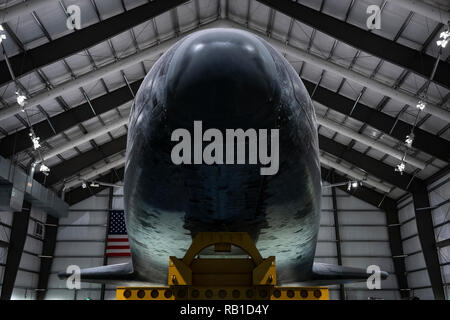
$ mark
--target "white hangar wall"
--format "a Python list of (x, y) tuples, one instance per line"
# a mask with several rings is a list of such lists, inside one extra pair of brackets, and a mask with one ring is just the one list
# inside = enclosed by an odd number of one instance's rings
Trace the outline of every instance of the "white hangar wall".
[[(322, 213), (315, 261), (327, 263), (338, 264), (337, 251), (337, 245), (341, 247), (342, 265), (363, 268), (373, 265), (379, 266), (381, 270), (387, 271), (390, 275), (388, 279), (381, 281), (381, 290), (368, 290), (366, 282), (348, 284), (344, 284), (345, 298), (351, 300), (372, 299), (401, 299), (394, 270), (387, 229), (385, 212), (336, 188), (336, 206), (339, 224), (340, 242), (336, 241), (336, 232), (334, 220), (332, 194), (331, 188), (323, 188), (322, 203)], [(339, 299), (339, 286), (330, 286), (330, 299)]]
[[(408, 284), (412, 294), (421, 299), (434, 299), (432, 290), (420, 242), (418, 236), (413, 202), (411, 197), (407, 197), (398, 203), (399, 215), (399, 221), (401, 224), (401, 233), (404, 252), (407, 256), (405, 260)], [(428, 186), (429, 197), (432, 217), (436, 242), (450, 238), (449, 211), (450, 213), (450, 174)], [(442, 281), (447, 300), (450, 296), (450, 246), (437, 249), (441, 267)]]
[[(61, 218), (59, 224), (56, 248), (47, 292), (46, 299), (100, 299), (101, 285), (97, 284), (82, 284), (81, 289), (76, 291), (67, 289), (65, 281), (58, 280), (57, 273), (66, 269), (70, 265), (77, 265), (82, 268), (98, 266), (103, 264), (107, 217), (109, 206), (109, 190), (104, 190), (97, 195), (89, 198), (71, 207), (67, 218)], [(380, 290), (368, 290), (365, 283), (355, 284), (348, 284), (344, 286), (347, 299), (364, 299), (373, 298), (396, 299), (400, 297), (395, 277), (393, 263), (390, 251), (385, 216), (384, 212), (337, 189), (337, 203), (339, 220), (340, 224), (342, 259), (344, 265), (366, 268), (370, 265), (378, 265), (383, 270), (388, 271), (391, 275), (388, 280), (382, 281)], [(322, 204), (322, 218), (316, 255), (319, 262), (337, 263), (336, 241), (332, 206), (331, 189), (324, 188)], [(111, 209), (123, 209), (123, 188), (114, 188), (114, 194)], [(115, 291), (113, 287), (107, 286), (105, 292), (105, 299), (115, 299)], [(336, 285), (330, 288), (331, 299), (339, 299), (339, 289)], [(108, 258), (108, 264), (124, 262), (129, 258)]]

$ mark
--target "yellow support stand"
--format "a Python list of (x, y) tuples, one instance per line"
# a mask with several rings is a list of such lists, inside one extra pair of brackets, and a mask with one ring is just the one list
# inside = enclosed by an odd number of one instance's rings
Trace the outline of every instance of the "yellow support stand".
[[(328, 287), (282, 287), (276, 286), (276, 266), (275, 257), (271, 256), (264, 259), (259, 252), (248, 234), (244, 232), (202, 232), (197, 234), (182, 260), (172, 256), (169, 259), (168, 286), (154, 287), (117, 287), (116, 294), (116, 300), (329, 300)], [(215, 252), (230, 252), (232, 245), (239, 247), (247, 253), (251, 259), (210, 259), (198, 258), (199, 253), (207, 247), (214, 246)]]

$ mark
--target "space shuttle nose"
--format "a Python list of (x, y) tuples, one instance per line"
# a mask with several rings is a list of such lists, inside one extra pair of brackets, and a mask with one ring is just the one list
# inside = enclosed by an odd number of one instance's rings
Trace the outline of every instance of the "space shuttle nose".
[(272, 122), (280, 91), (276, 65), (269, 49), (256, 37), (245, 32), (230, 31), (226, 29), (215, 29), (214, 32), (207, 30), (186, 38), (175, 51), (167, 72), (167, 79), (168, 109), (171, 116), (182, 115), (178, 120), (183, 122), (187, 125), (195, 120), (202, 120), (206, 126), (219, 128), (229, 127), (264, 127)]

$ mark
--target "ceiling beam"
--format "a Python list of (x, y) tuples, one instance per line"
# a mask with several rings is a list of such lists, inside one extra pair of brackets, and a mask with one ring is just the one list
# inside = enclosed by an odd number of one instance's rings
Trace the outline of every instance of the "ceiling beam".
[[(330, 60), (311, 53), (309, 51), (295, 47), (284, 41), (278, 40), (272, 37), (269, 37), (260, 31), (254, 29), (250, 29), (242, 23), (228, 21), (228, 23), (222, 22), (222, 27), (232, 27), (251, 32), (261, 37), (265, 40), (277, 50), (283, 54), (312, 65), (324, 71), (327, 71), (336, 75), (352, 81), (370, 89), (382, 95), (402, 103), (409, 107), (415, 108), (420, 98), (418, 98), (415, 94), (407, 92), (403, 90), (399, 90), (383, 82), (355, 71), (347, 66), (341, 65)], [(426, 102), (426, 107), (423, 112), (432, 115), (450, 123), (450, 113), (445, 106), (443, 107), (429, 101), (425, 98), (421, 99)]]
[(450, 20), (450, 12), (439, 8), (430, 4), (426, 3), (421, 0), (389, 0), (394, 4), (404, 8), (405, 10), (412, 11), (418, 13), (423, 16), (443, 24), (445, 25), (449, 24)]
[(27, 1), (16, 4), (8, 7), (4, 9), (0, 10), (0, 25), (6, 22), (27, 14), (31, 14), (32, 12), (41, 8), (49, 5), (58, 0), (34, 0), (32, 1)]
[(49, 150), (40, 152), (39, 162), (45, 161), (58, 155), (63, 153), (68, 150), (75, 147), (101, 136), (127, 125), (128, 123), (129, 109), (127, 114), (111, 121), (106, 124), (69, 141), (67, 141)]
[(71, 189), (78, 186), (83, 184), (83, 182), (88, 182), (92, 181), (93, 182), (96, 177), (102, 175), (106, 172), (110, 172), (113, 169), (120, 168), (125, 165), (125, 157), (124, 155), (121, 157), (116, 159), (103, 164), (103, 165), (96, 168), (72, 180), (68, 181), (65, 185), (65, 189)]
[[(399, 119), (358, 102), (330, 90), (322, 86), (316, 84), (305, 79), (301, 79), (310, 95), (313, 95), (313, 100), (322, 104), (331, 109), (365, 123), (374, 128), (401, 141), (405, 141), (406, 136), (411, 133), (412, 125)], [(450, 142), (447, 140), (419, 128), (414, 128), (414, 134), (415, 136), (413, 146), (418, 149), (449, 163), (450, 160)]]
[(41, 183), (45, 182), (46, 186), (50, 186), (62, 181), (66, 178), (73, 176), (85, 169), (94, 165), (102, 160), (125, 150), (127, 139), (127, 134), (105, 143), (74, 157), (59, 163), (51, 167), (51, 172), (47, 177), (41, 173), (35, 174), (35, 179)]
[(321, 164), (331, 168), (341, 173), (341, 174), (349, 176), (353, 180), (360, 181), (364, 181), (365, 186), (370, 186), (377, 189), (385, 194), (387, 194), (391, 191), (392, 187), (387, 185), (384, 183), (380, 183), (377, 179), (358, 170), (352, 169), (345, 166), (341, 163), (335, 160), (332, 160), (327, 157), (323, 157), (322, 154), (319, 158)]
[[(377, 129), (402, 140), (410, 133), (411, 125), (381, 112), (358, 103), (355, 105), (354, 101), (324, 88), (319, 86), (314, 93), (314, 100), (345, 114), (351, 115), (361, 121), (366, 122)], [(414, 144), (415, 147), (441, 159), (447, 162), (450, 157), (450, 142), (419, 129), (415, 129), (416, 136)], [(15, 149), (17, 153), (21, 148), (14, 149), (14, 141), (26, 141), (25, 144), (30, 146), (30, 142), (26, 135), (26, 131), (22, 130), (20, 133), (22, 139), (15, 139), (19, 137), (14, 135), (8, 136), (5, 141), (6, 146), (2, 146), (1, 150), (6, 150), (10, 154)], [(44, 126), (47, 136), (52, 129), (46, 121), (42, 121), (35, 126)], [(315, 84), (303, 79), (306, 87), (311, 94), (314, 90)], [(73, 118), (68, 116), (60, 123), (64, 123)], [(89, 106), (86, 104), (82, 106), (87, 109)], [(87, 116), (90, 112), (84, 112)], [(136, 81), (136, 88), (139, 86)], [(110, 100), (116, 101), (115, 98)], [(45, 139), (45, 136), (40, 138)], [(23, 145), (23, 142), (18, 143)]]
[[(178, 37), (173, 37), (153, 46), (148, 47), (122, 58), (109, 63), (73, 78), (55, 86), (48, 90), (42, 90), (27, 99), (23, 107), (16, 102), (11, 104), (0, 110), (0, 121), (11, 117), (20, 113), (22, 110), (34, 107), (44, 103), (49, 100), (57, 98), (73, 90), (79, 90), (80, 87), (93, 83), (107, 76), (148, 60), (155, 61), (165, 52), (178, 42), (181, 39)], [(195, 29), (190, 29), (183, 33), (184, 36), (203, 30), (220, 27), (229, 27), (230, 23), (220, 20), (206, 23)], [(433, 106), (429, 105), (426, 110), (433, 110)]]
[[(166, 12), (187, 1), (185, 0), (160, 0), (158, 1), (150, 1), (142, 5), (119, 14), (95, 24), (91, 25), (45, 44), (18, 54), (9, 58), (12, 69), (16, 77), (26, 74), (37, 68), (45, 66), (89, 48), (108, 39), (128, 30), (142, 23)], [(7, 66), (6, 61), (0, 61), (0, 86), (12, 80)]]
[[(82, 201), (110, 187), (101, 185), (95, 188), (88, 187), (83, 189), (81, 186), (74, 189), (70, 191), (65, 193), (65, 200), (69, 205), (73, 205)], [(114, 169), (116, 173), (111, 178), (111, 174), (106, 173), (95, 180), (99, 182), (112, 183), (113, 184), (123, 180), (124, 174), (124, 167), (118, 169)]]
[[(420, 75), (428, 80), (433, 72), (436, 58), (416, 50), (375, 34), (367, 30), (365, 30), (302, 4), (291, 0), (256, 0), (280, 12), (328, 35), (353, 47), (363, 51)], [(450, 89), (450, 64), (442, 60), (435, 74), (433, 81), (442, 86)]]
[[(273, 38), (269, 38), (265, 35), (255, 30), (251, 30), (234, 22), (220, 20), (206, 24), (200, 28), (223, 27), (238, 28), (252, 32), (262, 37), (281, 52), (314, 65), (319, 68), (326, 70), (359, 83), (383, 95), (391, 98), (410, 106), (415, 106), (419, 99), (413, 95), (395, 89), (388, 85), (342, 66), (324, 59), (300, 49), (293, 47)], [(29, 108), (42, 103), (50, 99), (58, 97), (62, 94), (86, 84), (98, 80), (107, 75), (133, 65), (146, 59), (152, 58), (156, 58), (177, 42), (177, 38), (172, 38), (156, 46), (148, 48), (102, 67), (82, 75), (71, 81), (67, 81), (45, 92), (42, 92), (28, 99), (24, 108)], [(443, 108), (432, 103), (428, 102), (424, 112), (450, 122), (450, 112)], [(20, 113), (21, 108), (16, 103), (0, 110), (0, 120), (8, 118)], [(188, 34), (194, 32), (192, 30), (185, 33)]]
[(404, 151), (397, 147), (391, 147), (382, 142), (379, 141), (366, 135), (364, 135), (351, 129), (340, 123), (334, 121), (328, 118), (317, 116), (317, 124), (329, 129), (337, 133), (347, 137), (355, 141), (359, 142), (380, 152), (384, 153), (408, 164), (412, 165), (417, 168), (422, 170), (426, 167), (427, 163), (424, 161), (416, 157), (412, 156), (408, 153), (405, 154)]
[[(50, 118), (50, 122), (46, 119), (34, 124), (33, 128), (36, 134), (42, 141), (61, 133), (70, 128), (120, 106), (134, 99), (129, 88), (136, 94), (142, 82), (142, 79), (129, 84), (130, 88), (126, 85), (117, 89), (111, 91), (90, 101), (91, 105), (87, 102), (60, 113)], [(32, 147), (32, 143), (29, 134), (29, 129), (25, 128), (3, 138), (0, 142), (0, 154), (6, 158)], [(92, 110), (94, 108), (95, 115)]]
[(402, 190), (410, 191), (412, 185), (417, 181), (422, 181), (418, 178), (414, 177), (406, 172), (401, 175), (397, 172), (395, 172), (393, 167), (347, 146), (341, 144), (336, 141), (319, 134), (319, 146), (320, 150), (324, 151), (355, 166), (376, 177)]

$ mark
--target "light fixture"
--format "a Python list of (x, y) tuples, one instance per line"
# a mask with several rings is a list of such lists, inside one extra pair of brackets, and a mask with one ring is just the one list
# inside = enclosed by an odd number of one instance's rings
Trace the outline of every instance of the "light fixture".
[(353, 188), (354, 189), (363, 184), (359, 181), (355, 181), (357, 180), (353, 181), (348, 181), (347, 186), (347, 191), (349, 191)]
[(410, 149), (414, 140), (414, 134), (411, 132), (410, 134), (406, 136), (405, 143)]
[(91, 182), (90, 187), (98, 188), (99, 186), (100, 185), (94, 182)]
[(402, 175), (405, 169), (405, 163), (402, 161), (401, 163), (397, 165), (395, 171), (400, 173)]
[(416, 108), (417, 108), (422, 111), (426, 107), (426, 103), (421, 100), (419, 100), (416, 106)]
[(42, 163), (39, 170), (41, 172), (45, 175), (48, 175), (50, 171), (50, 168), (46, 166), (46, 165)]
[(29, 135), (32, 141), (34, 150), (36, 150), (41, 147), (40, 142), (39, 144), (40, 137), (38, 137), (33, 133), (35, 132), (30, 132)]
[(18, 104), (22, 107), (24, 107), (27, 99), (27, 97), (18, 91), (16, 91), (17, 98), (16, 99)]
[(448, 30), (441, 32), (440, 36), (440, 40), (439, 40), (436, 42), (438, 47), (440, 47), (445, 48), (449, 41), (448, 39), (450, 36), (450, 31)]
[[(6, 35), (2, 33), (0, 35), (0, 43), (1, 45), (2, 41), (6, 39)], [(0, 24), (0, 32), (3, 32), (4, 30), (3, 26)]]
[(83, 182), (81, 186), (82, 186), (83, 189), (86, 189), (87, 186), (85, 182)]

